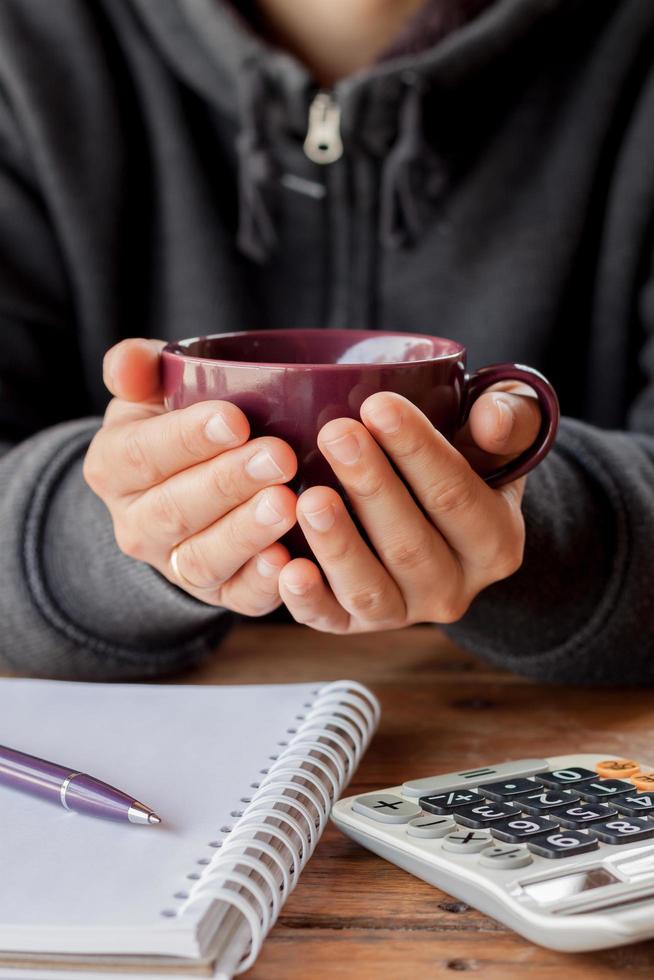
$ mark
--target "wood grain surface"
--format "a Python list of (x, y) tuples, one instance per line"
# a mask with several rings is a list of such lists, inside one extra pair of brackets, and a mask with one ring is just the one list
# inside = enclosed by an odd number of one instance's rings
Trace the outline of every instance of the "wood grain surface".
[[(573, 751), (599, 751), (654, 762), (654, 700), (651, 690), (581, 689), (536, 685), (483, 664), (456, 649), (436, 629), (418, 626), (401, 632), (348, 638), (325, 636), (297, 626), (258, 624), (236, 627), (213, 658), (183, 680), (192, 683), (275, 683), (354, 678), (370, 686), (382, 701), (381, 726), (347, 793), (365, 792), (400, 783), (405, 779), (521, 757), (549, 755)], [(491, 980), (577, 980), (608, 977), (654, 977), (654, 942), (589, 954), (561, 954), (537, 947), (480, 913), (353, 844), (330, 825), (268, 939), (256, 966), (247, 974), (248, 980), (395, 980), (449, 977), (462, 971)]]

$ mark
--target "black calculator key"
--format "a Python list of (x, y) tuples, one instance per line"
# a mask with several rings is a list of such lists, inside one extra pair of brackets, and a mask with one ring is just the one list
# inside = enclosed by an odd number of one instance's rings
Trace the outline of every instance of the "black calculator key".
[(463, 789), (459, 790), (454, 790), (434, 795), (421, 797), (418, 802), (420, 807), (424, 810), (432, 813), (443, 814), (449, 814), (466, 807), (485, 802), (483, 796), (471, 790)]
[(620, 812), (635, 816), (642, 814), (651, 815), (654, 810), (654, 793), (636, 792), (631, 794), (622, 795), (615, 800), (615, 805)]
[(560, 786), (573, 784), (582, 782), (589, 779), (596, 779), (597, 773), (582, 767), (570, 767), (546, 772), (538, 774), (538, 779), (544, 783), (554, 786)]
[(512, 843), (520, 843), (526, 838), (556, 830), (559, 825), (557, 821), (548, 817), (527, 815), (527, 816), (511, 818), (490, 826), (491, 835), (498, 839)]
[(517, 802), (525, 812), (538, 815), (569, 806), (580, 801), (580, 794), (571, 789), (564, 788), (542, 787), (541, 789), (523, 796)]
[(598, 849), (598, 840), (593, 832), (584, 832), (577, 830), (560, 830), (528, 842), (528, 849), (537, 855), (550, 859), (558, 859), (581, 854)]
[(562, 826), (574, 828), (611, 819), (619, 814), (614, 804), (591, 802), (584, 802), (556, 812), (556, 817)]
[(614, 844), (627, 844), (634, 841), (638, 841), (654, 837), (654, 823), (642, 818), (632, 817), (619, 817), (593, 826), (593, 830), (603, 842)]
[(589, 800), (597, 801), (633, 791), (633, 784), (624, 780), (599, 778), (584, 784), (580, 789), (582, 796)]
[(481, 828), (508, 818), (512, 816), (517, 816), (521, 814), (522, 810), (521, 806), (510, 802), (497, 803), (493, 800), (467, 807), (463, 810), (454, 812), (453, 817), (458, 824), (475, 828)]
[(548, 772), (539, 772), (538, 777), (542, 783), (547, 783), (548, 786), (569, 786), (575, 783), (581, 783), (586, 779), (597, 779), (597, 773), (590, 769), (585, 769), (581, 766), (573, 766), (569, 769), (553, 769)]
[(503, 802), (508, 799), (539, 789), (542, 785), (540, 782), (525, 778), (516, 778), (501, 782), (490, 783), (480, 786), (485, 796), (499, 802)]

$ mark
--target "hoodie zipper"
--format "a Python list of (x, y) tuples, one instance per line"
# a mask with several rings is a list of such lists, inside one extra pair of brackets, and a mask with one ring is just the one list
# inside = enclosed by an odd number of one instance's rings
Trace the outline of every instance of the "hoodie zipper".
[(314, 97), (309, 107), (307, 132), (303, 146), (306, 156), (316, 164), (329, 164), (337, 161), (343, 155), (343, 146), (341, 134), (341, 110), (331, 91), (321, 90)]

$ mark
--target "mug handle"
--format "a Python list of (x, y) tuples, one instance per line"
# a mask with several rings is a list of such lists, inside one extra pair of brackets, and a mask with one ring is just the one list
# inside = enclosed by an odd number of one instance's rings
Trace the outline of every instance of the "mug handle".
[(497, 488), (522, 476), (529, 472), (545, 457), (552, 445), (556, 436), (560, 415), (559, 403), (555, 390), (547, 379), (539, 371), (524, 365), (509, 363), (502, 363), (482, 368), (466, 377), (464, 404), (460, 425), (464, 425), (476, 400), (491, 386), (501, 381), (516, 381), (526, 384), (535, 391), (541, 411), (542, 419), (540, 430), (533, 444), (516, 458), (484, 476), (484, 480), (493, 488)]

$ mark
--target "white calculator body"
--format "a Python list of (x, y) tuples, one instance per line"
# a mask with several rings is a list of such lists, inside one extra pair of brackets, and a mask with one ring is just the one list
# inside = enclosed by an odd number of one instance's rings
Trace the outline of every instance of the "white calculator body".
[(382, 857), (495, 918), (535, 943), (561, 951), (582, 951), (627, 944), (654, 937), (654, 772), (646, 765), (601, 754), (578, 754), (539, 759), (525, 759), (410, 781), (372, 793), (341, 799), (333, 808), (332, 819), (345, 834)]

